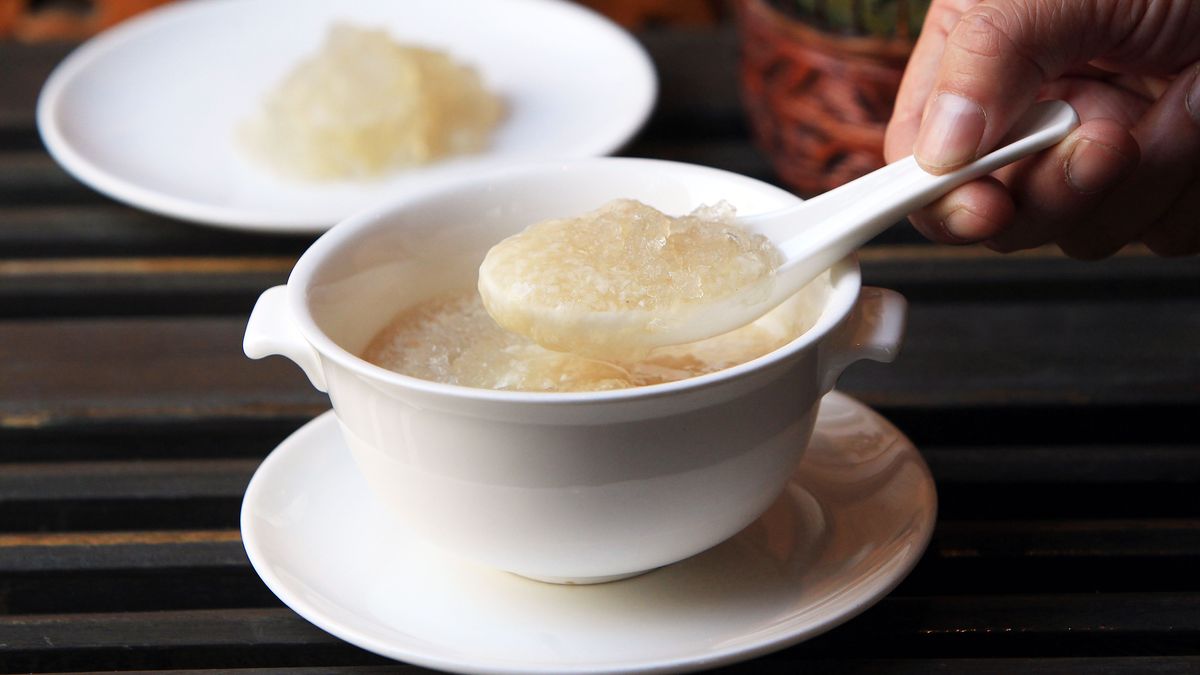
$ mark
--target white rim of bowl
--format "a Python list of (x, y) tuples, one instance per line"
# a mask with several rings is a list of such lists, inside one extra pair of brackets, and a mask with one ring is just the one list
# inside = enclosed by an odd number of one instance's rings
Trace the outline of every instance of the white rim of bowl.
[(373, 206), (340, 222), (316, 240), (297, 262), (288, 280), (287, 305), (304, 338), (321, 355), (354, 372), (391, 384), (433, 395), (496, 402), (524, 402), (565, 405), (651, 398), (703, 387), (718, 381), (735, 380), (783, 360), (817, 342), (848, 316), (859, 295), (861, 277), (856, 256), (848, 256), (830, 268), (831, 293), (816, 322), (807, 330), (785, 345), (752, 360), (715, 372), (665, 383), (605, 391), (571, 392), (545, 392), (494, 390), (436, 382), (398, 373), (373, 364), (341, 347), (318, 326), (308, 306), (307, 295), (312, 278), (322, 263), (319, 258), (396, 211), (417, 201), (440, 196), (468, 185), (554, 169), (569, 170), (573, 167), (601, 163), (669, 166), (676, 170), (692, 171), (738, 181), (751, 181), (793, 199), (799, 199), (794, 194), (746, 176), (719, 169), (674, 161), (639, 158), (594, 157), (570, 160), (527, 162), (449, 179), (429, 189), (408, 194), (399, 199)]

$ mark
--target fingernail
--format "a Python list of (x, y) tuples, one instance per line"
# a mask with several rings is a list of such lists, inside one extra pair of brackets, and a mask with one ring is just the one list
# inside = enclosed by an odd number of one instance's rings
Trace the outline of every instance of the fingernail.
[(1200, 125), (1200, 65), (1193, 69), (1193, 78), (1185, 99), (1185, 106), (1195, 122)]
[(1129, 159), (1109, 146), (1086, 139), (1081, 139), (1075, 143), (1066, 162), (1065, 171), (1067, 181), (1075, 190), (1083, 194), (1090, 194), (1102, 191), (1112, 186), (1125, 174), (1129, 164)]
[(934, 99), (928, 115), (922, 124), (914, 146), (914, 153), (919, 163), (928, 168), (953, 168), (975, 159), (986, 125), (986, 118), (983, 110), (977, 103), (953, 93), (943, 92)]
[(967, 233), (971, 232), (977, 219), (974, 214), (964, 207), (958, 207), (945, 216), (937, 225), (946, 239), (946, 243), (955, 244), (965, 244), (974, 241)]

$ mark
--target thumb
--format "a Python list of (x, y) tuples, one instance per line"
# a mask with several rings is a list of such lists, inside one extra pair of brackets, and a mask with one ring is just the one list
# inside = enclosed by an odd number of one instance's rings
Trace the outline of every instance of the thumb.
[(912, 151), (920, 165), (932, 173), (945, 173), (971, 161), (994, 148), (1013, 123), (1033, 103), (1042, 84), (1108, 51), (1119, 39), (1116, 23), (1128, 24), (1131, 19), (1128, 13), (1098, 12), (1094, 3), (1080, 0), (985, 0), (964, 12), (949, 34)]

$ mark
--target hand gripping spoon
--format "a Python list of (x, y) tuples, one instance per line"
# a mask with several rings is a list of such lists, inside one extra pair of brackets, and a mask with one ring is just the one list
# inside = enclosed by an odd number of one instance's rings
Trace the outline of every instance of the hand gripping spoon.
[(938, 176), (925, 172), (912, 155), (793, 207), (736, 219), (739, 226), (769, 238), (782, 253), (783, 263), (763, 281), (721, 297), (695, 302), (681, 302), (651, 310), (625, 309), (599, 311), (562, 304), (547, 306), (534, 304), (491, 276), (487, 260), (481, 268), (479, 288), (490, 313), (504, 326), (531, 336), (540, 343), (571, 344), (573, 351), (600, 357), (620, 356), (661, 346), (688, 343), (728, 332), (750, 323), (784, 301), (828, 268), (908, 214), (936, 200), (954, 188), (1062, 141), (1080, 122), (1074, 110), (1064, 101), (1048, 101), (1035, 104), (1016, 124), (998, 149), (955, 171)]

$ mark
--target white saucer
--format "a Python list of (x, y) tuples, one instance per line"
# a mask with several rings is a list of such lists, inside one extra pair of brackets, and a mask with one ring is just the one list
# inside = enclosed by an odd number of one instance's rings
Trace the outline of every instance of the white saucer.
[(717, 666), (769, 652), (822, 633), (860, 613), (889, 592), (910, 571), (926, 547), (934, 525), (937, 497), (928, 469), (912, 444), (882, 417), (845, 395), (834, 393), (825, 397), (813, 441), (785, 495), (758, 521), (723, 544), (687, 560), (632, 579), (593, 586), (558, 586), (476, 566), (404, 537), (372, 503), (342, 441), (332, 412), (323, 414), (290, 436), (266, 459), (247, 488), (241, 519), (243, 540), (251, 562), (271, 590), (299, 614), (330, 633), (372, 652), (420, 665), (457, 672), (518, 673), (682, 672)]
[[(281, 232), (320, 231), (369, 204), (411, 188), (417, 189), (457, 173), (513, 160), (598, 156), (615, 151), (641, 127), (653, 106), (657, 87), (652, 62), (634, 38), (600, 15), (565, 0), (232, 0), (192, 0), (153, 10), (89, 41), (62, 62), (45, 84), (38, 105), (38, 124), (49, 152), (73, 175), (103, 193), (142, 208), (183, 219), (233, 228)], [(440, 49), (478, 69), (488, 87), (504, 97), (509, 112), (487, 153), (391, 174), (371, 182), (311, 183), (286, 181), (247, 161), (235, 145), (234, 130), (302, 56), (316, 52), (331, 22), (339, 20), (387, 29), (395, 40)]]

